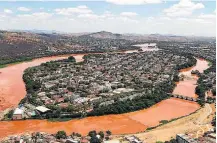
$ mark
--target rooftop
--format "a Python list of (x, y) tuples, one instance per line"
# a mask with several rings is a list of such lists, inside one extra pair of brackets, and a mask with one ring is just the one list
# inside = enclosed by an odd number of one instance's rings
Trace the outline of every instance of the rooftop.
[(48, 111), (49, 111), (51, 110), (43, 106), (39, 106), (35, 108), (37, 109), (36, 110), (40, 111), (40, 112), (44, 113)]
[(23, 110), (18, 108), (15, 109), (13, 114), (23, 114)]

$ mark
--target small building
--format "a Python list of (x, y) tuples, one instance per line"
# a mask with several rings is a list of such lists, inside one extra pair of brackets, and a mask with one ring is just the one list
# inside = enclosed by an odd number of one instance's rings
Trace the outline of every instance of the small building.
[(71, 139), (67, 139), (65, 143), (80, 143), (80, 141), (79, 140)]
[(50, 111), (51, 111), (51, 110), (43, 106), (40, 106), (36, 107), (36, 110), (40, 112), (42, 114), (44, 114)]
[(129, 136), (124, 138), (131, 143), (142, 143), (142, 141), (138, 138), (135, 136)]
[(14, 111), (12, 119), (14, 120), (18, 120), (23, 118), (23, 110), (18, 108), (17, 107)]
[(197, 141), (184, 134), (178, 134), (177, 133), (176, 138), (178, 142), (179, 143), (197, 143)]

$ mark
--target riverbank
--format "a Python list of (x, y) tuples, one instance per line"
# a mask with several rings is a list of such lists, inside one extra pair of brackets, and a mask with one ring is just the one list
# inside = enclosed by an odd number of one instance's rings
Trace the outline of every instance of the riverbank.
[(106, 51), (107, 50), (101, 51), (85, 51), (71, 52), (67, 52), (53, 53), (49, 53), (45, 55), (38, 56), (32, 57), (19, 58), (15, 60), (12, 60), (12, 61), (5, 64), (0, 64), (0, 69), (3, 68), (7, 67), (8, 66), (17, 64), (30, 61), (35, 60), (40, 58), (44, 58), (56, 56), (64, 56), (69, 55), (67, 56), (78, 54), (83, 54), (85, 55), (86, 53), (91, 54), (96, 54), (111, 53), (123, 53), (126, 52), (127, 54), (129, 50), (129, 54), (131, 52), (137, 52), (140, 48), (138, 46), (134, 46), (134, 48), (130, 48), (127, 50), (122, 50)]
[[(182, 117), (176, 120), (165, 124), (148, 131), (142, 132), (144, 133), (133, 134), (134, 135), (140, 139), (141, 140), (150, 143), (155, 143), (158, 141), (164, 142), (167, 141), (171, 140), (171, 138), (175, 138), (176, 136), (176, 134), (185, 133), (190, 135), (193, 137), (197, 137), (198, 133), (201, 129), (201, 127), (204, 131), (208, 131), (211, 127), (212, 129), (211, 121), (215, 114), (215, 110), (213, 110), (210, 112), (207, 111), (211, 109), (215, 109), (214, 104), (208, 105), (210, 104), (206, 104), (206, 105), (193, 113), (184, 117)], [(117, 135), (113, 136), (115, 140), (116, 139), (121, 140), (122, 138), (127, 136), (131, 136), (132, 134), (127, 134), (129, 135)], [(199, 136), (202, 136), (202, 134), (199, 134)]]

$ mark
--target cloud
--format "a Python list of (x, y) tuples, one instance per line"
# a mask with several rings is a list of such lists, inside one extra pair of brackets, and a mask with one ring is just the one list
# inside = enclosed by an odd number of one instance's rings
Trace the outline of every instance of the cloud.
[(31, 11), (31, 9), (24, 7), (19, 7), (17, 10), (25, 12)]
[(106, 2), (118, 5), (136, 5), (149, 4), (153, 4), (160, 3), (163, 1), (161, 0), (106, 0)]
[(13, 13), (12, 10), (8, 9), (4, 9), (4, 13), (10, 14)]
[(80, 14), (87, 14), (92, 13), (92, 9), (91, 11), (87, 6), (83, 5), (80, 6), (72, 8), (65, 8), (55, 9), (55, 11), (57, 14), (64, 15)]
[(127, 16), (128, 17), (137, 16), (138, 14), (134, 12), (123, 12), (119, 14), (122, 16)]
[(81, 14), (76, 17), (80, 18), (91, 19), (99, 19), (101, 17), (95, 14), (91, 14), (87, 13), (88, 14)]
[(29, 14), (25, 14), (17, 15), (18, 18), (30, 19), (34, 20), (45, 19), (52, 17), (53, 14), (44, 12), (37, 12), (35, 13)]
[(216, 15), (214, 14), (202, 14), (198, 16), (198, 18), (207, 19), (215, 19), (216, 17)]
[(180, 16), (180, 17), (184, 16), (188, 16), (192, 15), (192, 13), (196, 10), (204, 8), (204, 5), (201, 3), (195, 3), (190, 0), (179, 0), (181, 1), (177, 4), (174, 4), (174, 5), (167, 9), (164, 9), (163, 11), (167, 16), (174, 17)]
[[(69, 7), (54, 9), (50, 8), (50, 12), (46, 7), (43, 11), (38, 8), (38, 12), (20, 13), (9, 14), (5, 13), (0, 13), (0, 29), (17, 29), (28, 30), (32, 29), (53, 30), (76, 33), (77, 32), (94, 32), (103, 30), (118, 33), (130, 33), (149, 34), (156, 33), (167, 34), (184, 35), (188, 35), (193, 33), (196, 35), (210, 36), (214, 36), (216, 27), (215, 26), (216, 22), (214, 17), (215, 13), (213, 12), (209, 14), (205, 13), (204, 14), (200, 13), (196, 15), (191, 13), (195, 10), (201, 8), (200, 5), (198, 7), (198, 2), (194, 2), (192, 6), (192, 2), (188, 3), (177, 3), (175, 9), (176, 9), (175, 13), (184, 11), (179, 9), (187, 9), (186, 15), (191, 15), (187, 17), (180, 16), (172, 17), (167, 15), (167, 13), (163, 14), (156, 15), (154, 14), (145, 16), (134, 11), (122, 11), (116, 14), (111, 11), (104, 11), (104, 13), (92, 11), (89, 7), (83, 5), (75, 7)], [(170, 5), (169, 9), (174, 6)], [(193, 11), (188, 9), (194, 9)]]

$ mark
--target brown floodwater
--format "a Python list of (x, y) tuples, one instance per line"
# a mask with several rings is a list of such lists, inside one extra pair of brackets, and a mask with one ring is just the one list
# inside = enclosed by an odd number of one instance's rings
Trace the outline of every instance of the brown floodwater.
[(196, 58), (197, 60), (197, 62), (195, 66), (188, 68), (180, 70), (180, 71), (179, 75), (183, 75), (187, 77), (182, 81), (179, 82), (175, 85), (177, 85), (173, 92), (173, 94), (183, 95), (185, 96), (192, 97), (196, 98), (198, 96), (195, 94), (195, 90), (198, 78), (196, 75), (192, 75), (191, 72), (193, 70), (197, 70), (201, 73), (208, 68), (209, 68), (208, 62), (206, 60), (198, 58)]
[[(168, 120), (182, 116), (188, 115), (198, 109), (200, 107), (197, 103), (186, 101), (179, 99), (172, 98), (162, 101), (155, 105), (147, 109), (137, 111), (124, 114), (113, 115), (109, 115), (94, 117), (89, 117), (81, 119), (76, 119), (64, 122), (50, 122), (46, 120), (33, 120), (11, 121), (0, 121), (0, 138), (7, 137), (5, 136), (27, 132), (41, 131), (43, 132), (54, 133), (60, 130), (65, 130), (69, 134), (73, 132), (78, 132), (85, 135), (91, 130), (104, 130), (111, 130), (113, 134), (117, 134), (134, 133), (141, 132), (152, 126), (158, 125), (161, 120)], [(62, 56), (56, 56), (37, 59), (29, 62), (25, 62), (13, 65), (0, 69), (0, 112), (8, 108), (16, 107), (19, 102), (26, 94), (25, 87), (24, 83), (22, 79), (23, 72), (26, 68), (39, 65), (43, 63), (48, 61), (62, 59), (67, 57), (70, 55), (66, 55)], [(198, 78), (194, 78), (189, 80), (180, 81), (174, 91), (176, 93), (181, 95), (185, 95), (194, 96), (195, 84)], [(203, 60), (197, 59), (197, 65), (191, 69), (186, 70), (182, 70), (181, 73), (189, 73), (193, 69), (197, 69), (201, 72), (207, 68), (207, 62)], [(77, 54), (73, 55), (77, 61), (82, 61), (83, 54)], [(190, 73), (189, 76), (194, 77)]]

